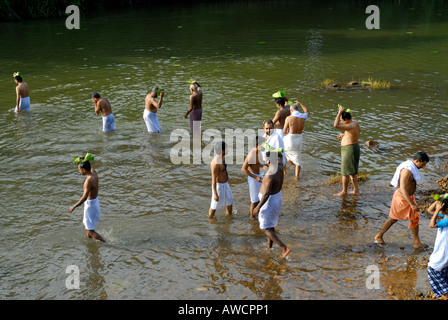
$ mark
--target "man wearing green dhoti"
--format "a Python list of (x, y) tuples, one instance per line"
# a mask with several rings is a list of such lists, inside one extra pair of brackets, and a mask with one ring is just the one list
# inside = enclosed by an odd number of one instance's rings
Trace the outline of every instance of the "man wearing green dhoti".
[(358, 122), (352, 119), (350, 109), (346, 109), (340, 105), (338, 113), (335, 119), (334, 126), (336, 128), (344, 131), (344, 133), (338, 134), (337, 138), (341, 141), (341, 166), (342, 184), (343, 190), (335, 196), (342, 196), (347, 194), (349, 179), (351, 180), (354, 189), (352, 193), (356, 195), (359, 195), (358, 179), (357, 178), (360, 155), (360, 148), (358, 141), (360, 134), (360, 127)]

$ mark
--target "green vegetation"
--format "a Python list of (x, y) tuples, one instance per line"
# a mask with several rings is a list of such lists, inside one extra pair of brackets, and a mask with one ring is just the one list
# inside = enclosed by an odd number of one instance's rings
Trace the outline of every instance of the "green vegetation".
[(330, 88), (328, 87), (339, 88), (368, 88), (376, 90), (386, 89), (390, 89), (391, 85), (389, 81), (383, 80), (374, 79), (371, 77), (357, 81), (351, 81), (345, 84), (342, 84), (334, 79), (326, 79), (320, 82), (319, 87), (325, 87)]
[[(332, 174), (328, 180), (329, 185), (340, 184), (342, 181), (342, 177), (340, 173), (338, 171), (336, 174)], [(369, 173), (360, 171), (357, 176), (358, 176), (358, 183), (361, 184), (365, 181), (367, 180), (370, 175)]]
[(370, 77), (367, 79), (363, 79), (361, 82), (363, 87), (366, 87), (374, 89), (390, 89), (391, 85), (389, 81), (381, 80), (375, 80)]
[(79, 7), (82, 12), (92, 12), (118, 8), (130, 8), (139, 5), (148, 4), (150, 1), (136, 0), (0, 0), (0, 21), (11, 21), (37, 19), (57, 18), (66, 16), (65, 9), (70, 5), (75, 5)]

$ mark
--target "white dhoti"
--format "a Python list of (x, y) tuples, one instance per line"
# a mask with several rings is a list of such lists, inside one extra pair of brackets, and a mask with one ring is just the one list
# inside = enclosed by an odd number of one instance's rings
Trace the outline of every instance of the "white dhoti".
[[(259, 201), (258, 195), (259, 195), (260, 188), (262, 183), (253, 178), (249, 176), (248, 177), (247, 182), (248, 180), (250, 199), (251, 203), (258, 203)], [(252, 173), (254, 175), (263, 178), (263, 176), (258, 174)]]
[(86, 229), (89, 230), (95, 230), (100, 217), (100, 204), (98, 198), (94, 198), (96, 199), (86, 200), (84, 203), (84, 212), (83, 223)]
[(283, 129), (277, 129), (279, 128), (275, 129), (275, 132), (283, 138), (284, 136)]
[[(276, 228), (278, 220), (282, 207), (282, 192), (280, 191), (274, 195), (270, 195), (268, 199), (264, 205), (260, 209), (258, 216), (259, 223), (260, 229)], [(261, 200), (263, 195), (260, 192), (259, 196), (259, 200)]]
[(113, 114), (112, 113), (108, 115), (102, 117), (103, 121), (103, 131), (110, 131), (115, 130), (115, 123)]
[(302, 134), (287, 134), (283, 139), (284, 142), (285, 152), (286, 159), (292, 162), (296, 165), (301, 165), (301, 161), (302, 141)]
[(161, 131), (161, 127), (158, 120), (157, 113), (154, 113), (145, 109), (143, 114), (143, 118), (146, 124), (148, 132), (156, 133), (160, 133)]
[(30, 97), (23, 97), (25, 98), (20, 98), (19, 105), (18, 107), (17, 105), (16, 111), (25, 111), (30, 112)]
[(210, 208), (214, 210), (215, 210), (219, 209), (225, 206), (229, 206), (233, 204), (233, 200), (234, 200), (232, 192), (228, 183), (228, 182), (224, 183), (217, 183), (216, 186), (216, 191), (218, 195), (219, 199), (218, 201), (215, 201), (213, 197), (213, 188), (212, 191), (212, 195)]

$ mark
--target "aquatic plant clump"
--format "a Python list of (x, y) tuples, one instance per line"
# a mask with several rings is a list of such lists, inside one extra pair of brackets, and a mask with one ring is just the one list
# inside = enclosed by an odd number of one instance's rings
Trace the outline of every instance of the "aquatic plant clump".
[(346, 83), (342, 83), (333, 79), (325, 79), (319, 83), (319, 87), (328, 88), (344, 89), (351, 88), (367, 88), (375, 90), (382, 90), (391, 88), (391, 82), (384, 80), (377, 80), (370, 77), (369, 78), (356, 81), (352, 80), (352, 81)]
[[(330, 185), (339, 184), (342, 182), (342, 175), (338, 172), (335, 174), (331, 174), (328, 180), (328, 184)], [(358, 183), (361, 184), (365, 181), (367, 180), (370, 175), (370, 173), (359, 171), (357, 177), (358, 175)]]

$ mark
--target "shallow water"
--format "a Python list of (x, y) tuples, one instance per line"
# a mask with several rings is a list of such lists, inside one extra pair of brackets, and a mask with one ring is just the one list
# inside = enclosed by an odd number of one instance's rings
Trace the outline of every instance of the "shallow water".
[[(397, 165), (422, 149), (428, 152), (432, 160), (422, 172), (419, 190), (431, 189), (442, 175), (440, 165), (447, 155), (447, 59), (448, 7), (439, 3), (413, 8), (391, 3), (381, 9), (381, 30), (366, 30), (364, 7), (360, 5), (269, 3), (198, 4), (190, 8), (170, 6), (82, 17), (80, 30), (66, 30), (64, 20), (1, 23), (2, 45), (0, 49), (0, 123), (1, 205), (0, 297), (7, 299), (363, 299), (413, 298), (412, 291), (429, 292), (425, 267), (413, 267), (411, 261), (425, 262), (431, 252), (414, 252), (407, 222), (397, 223), (385, 237), (390, 247), (382, 249), (372, 245), (373, 237), (387, 217), (393, 190), (388, 184)], [(231, 186), (235, 199), (233, 218), (227, 219), (221, 209), (213, 222), (206, 219), (211, 197), (209, 164), (174, 165), (170, 158), (172, 130), (190, 128), (183, 116), (188, 104), (190, 78), (196, 79), (204, 88), (203, 130), (218, 129), (224, 137), (225, 129), (260, 129), (263, 120), (273, 117), (276, 108), (270, 95), (280, 89), (308, 106), (312, 114), (305, 127), (301, 179), (295, 182), (290, 168), (283, 187), (284, 203), (278, 229), (279, 236), (293, 250), (285, 260), (276, 246), (267, 254), (265, 237), (248, 217), (249, 199), (246, 179), (237, 160), (228, 166)], [(362, 129), (360, 144), (373, 138), (381, 144), (377, 151), (363, 147), (359, 169), (371, 175), (361, 186), (361, 197), (333, 198), (341, 186), (328, 184), (329, 176), (339, 171), (339, 147), (333, 123), (338, 103), (351, 108)], [(97, 231), (108, 240), (107, 245), (84, 239), (81, 207), (70, 214), (66, 210), (82, 196), (82, 179), (72, 162), (74, 156), (89, 152), (95, 156), (94, 167), (99, 173), (102, 214)], [(160, 135), (148, 135), (142, 117), (145, 94), (156, 84), (167, 90), (166, 100), (158, 115), (163, 131)], [(391, 81), (391, 90), (350, 89), (346, 90), (324, 89), (317, 84), (329, 77), (344, 82), (370, 77)], [(13, 111), (15, 95), (11, 74), (19, 69), (31, 88), (32, 113), (15, 115)], [(102, 133), (100, 117), (94, 114), (90, 94), (96, 90), (111, 101), (117, 128), (116, 132)], [(80, 272), (80, 290), (70, 290), (65, 287), (68, 265), (78, 265)], [(367, 266), (379, 266), (381, 289), (366, 289)], [(421, 214), (421, 240), (432, 245), (436, 234), (427, 227), (429, 218)], [(282, 12), (281, 19), (271, 13)]]

